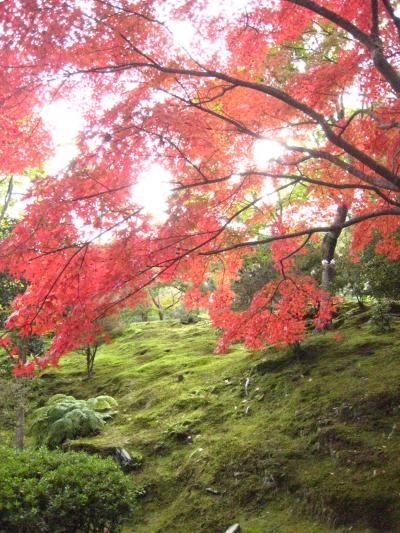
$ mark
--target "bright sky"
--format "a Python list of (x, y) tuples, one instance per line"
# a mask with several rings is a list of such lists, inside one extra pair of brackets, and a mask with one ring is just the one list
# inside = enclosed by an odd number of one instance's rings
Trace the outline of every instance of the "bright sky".
[(264, 140), (259, 140), (254, 143), (253, 150), (253, 158), (257, 168), (262, 169), (267, 163), (273, 159), (278, 158), (283, 155), (285, 149), (284, 149), (283, 145), (276, 141), (266, 139)]
[[(58, 101), (46, 107), (42, 114), (45, 123), (51, 132), (55, 147), (55, 153), (45, 164), (45, 171), (50, 174), (56, 174), (64, 169), (68, 164), (78, 153), (75, 141), (77, 134), (83, 126), (83, 119), (77, 108), (64, 101)], [(152, 164), (148, 171), (140, 175), (137, 183), (132, 189), (132, 198), (134, 202), (143, 207), (148, 214), (152, 215), (156, 222), (162, 222), (166, 219), (167, 200), (170, 190), (171, 176), (160, 165)]]
[(77, 109), (73, 106), (64, 101), (58, 101), (46, 107), (42, 113), (43, 120), (51, 133), (56, 148), (53, 156), (45, 164), (45, 171), (49, 174), (55, 174), (59, 172), (77, 155), (78, 151), (75, 144), (75, 139), (79, 131), (83, 126), (83, 120), (81, 115)]
[[(50, 174), (57, 174), (77, 155), (78, 151), (75, 143), (75, 139), (79, 131), (83, 126), (83, 120), (77, 108), (64, 101), (58, 101), (46, 107), (42, 114), (45, 123), (51, 132), (55, 146), (55, 153), (45, 164), (45, 171)], [(141, 174), (136, 185), (132, 187), (132, 199), (139, 205), (143, 206), (144, 210), (152, 216), (156, 222), (162, 222), (166, 219), (167, 199), (171, 189), (171, 176), (161, 165), (153, 163), (147, 172)], [(253, 152), (254, 162), (258, 168), (262, 169), (269, 160), (281, 156), (284, 150), (282, 145), (275, 141), (267, 140), (255, 141)], [(269, 193), (270, 189), (267, 183), (264, 193)]]

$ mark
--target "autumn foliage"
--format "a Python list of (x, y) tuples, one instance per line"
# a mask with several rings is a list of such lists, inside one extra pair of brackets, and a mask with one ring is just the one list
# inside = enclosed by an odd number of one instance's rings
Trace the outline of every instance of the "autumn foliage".
[[(310, 276), (299, 275), (295, 267), (296, 257), (331, 230), (337, 207), (347, 206), (348, 219), (334, 229), (353, 226), (353, 255), (378, 236), (377, 251), (394, 259), (400, 256), (397, 234), (400, 223), (399, 90), (400, 19), (393, 0), (279, 0), (263, 3), (251, 0), (234, 2), (101, 0), (61, 2), (57, 0), (6, 0), (0, 4), (1, 173), (17, 174), (28, 168), (40, 168), (54, 148), (41, 118), (41, 110), (52, 102), (65, 100), (80, 108), (85, 123), (77, 141), (79, 154), (60, 174), (38, 177), (32, 185), (25, 214), (11, 236), (0, 244), (1, 268), (28, 281), (28, 290), (17, 298), (7, 326), (21, 334), (54, 332), (54, 340), (47, 355), (16, 367), (16, 372), (32, 372), (36, 366), (55, 365), (60, 355), (92, 340), (98, 331), (98, 319), (126, 305), (134, 306), (145, 297), (144, 289), (154, 282), (167, 282), (178, 277), (191, 283), (186, 298), (188, 305), (207, 305), (214, 324), (224, 330), (219, 347), (222, 351), (233, 341), (242, 339), (253, 349), (268, 343), (291, 343), (301, 339), (309, 322), (320, 328), (330, 318), (333, 303)], [(257, 293), (247, 310), (233, 310), (232, 280), (236, 279), (244, 255), (270, 242), (277, 275)], [(167, 221), (157, 224), (135, 201), (131, 186), (156, 162), (172, 175)], [(263, 162), (253, 158), (255, 143), (266, 150)], [(217, 287), (211, 292), (205, 283), (212, 275)]]

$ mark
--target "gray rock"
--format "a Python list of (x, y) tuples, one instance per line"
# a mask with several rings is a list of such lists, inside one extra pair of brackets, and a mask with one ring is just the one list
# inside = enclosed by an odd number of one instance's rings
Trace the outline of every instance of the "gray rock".
[(122, 448), (115, 448), (115, 452), (114, 452), (113, 456), (117, 461), (125, 472), (129, 472), (138, 469), (142, 466), (143, 458), (141, 454), (137, 452), (132, 452), (132, 454), (129, 454), (126, 449)]
[(123, 470), (128, 471), (133, 469), (133, 461), (129, 453), (123, 448), (115, 448), (114, 456), (120, 465)]
[(140, 468), (143, 460), (141, 454), (133, 452), (133, 458), (126, 449), (120, 447), (101, 445), (94, 443), (67, 441), (63, 447), (67, 450), (78, 451), (83, 451), (90, 454), (96, 454), (105, 457), (113, 457), (119, 464), (122, 469), (127, 472)]
[(214, 495), (219, 495), (220, 493), (219, 491), (210, 487), (208, 487), (204, 490), (207, 492)]
[(241, 531), (240, 525), (239, 524), (235, 524), (231, 526), (224, 532), (227, 533), (240, 533)]

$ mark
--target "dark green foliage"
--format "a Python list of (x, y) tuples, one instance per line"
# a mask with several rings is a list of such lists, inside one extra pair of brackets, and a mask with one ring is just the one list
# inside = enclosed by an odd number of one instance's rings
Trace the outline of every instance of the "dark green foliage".
[[(236, 296), (234, 306), (237, 310), (245, 309), (249, 306), (255, 294), (265, 285), (281, 275), (275, 267), (270, 248), (266, 246), (259, 246), (254, 254), (245, 256), (242, 266), (239, 271), (239, 279), (232, 284), (232, 288)], [(307, 247), (307, 254), (303, 255), (299, 254), (296, 258), (296, 262), (294, 267), (297, 272), (304, 274), (314, 276), (320, 283), (321, 273), (321, 252), (319, 247), (310, 243)]]
[(378, 301), (372, 309), (371, 317), (371, 321), (374, 325), (377, 333), (382, 333), (387, 332), (391, 330), (393, 320), (390, 311), (390, 306), (388, 302), (384, 301)]
[(7, 319), (11, 312), (10, 305), (11, 303), (17, 295), (24, 292), (26, 287), (26, 284), (19, 280), (14, 279), (4, 272), (0, 272), (0, 327), (3, 328)]
[(366, 287), (365, 290), (367, 294), (379, 299), (388, 299), (395, 300), (400, 298), (400, 279), (399, 275), (400, 265), (400, 260), (392, 261), (380, 254), (376, 254), (371, 246), (366, 248), (361, 256), (359, 267), (360, 271), (361, 282), (364, 281)]
[(359, 254), (357, 263), (350, 258), (349, 252), (350, 246), (347, 238), (338, 256), (335, 269), (336, 273), (335, 284), (336, 291), (355, 297), (360, 302), (367, 297), (371, 297), (378, 300), (382, 299), (397, 300), (400, 298), (400, 279), (399, 274), (400, 264), (400, 260), (390, 260), (383, 255), (375, 252), (376, 239), (370, 244)]
[(108, 341), (117, 337), (123, 333), (123, 321), (121, 320), (119, 315), (110, 315), (98, 320), (96, 324), (100, 327), (100, 331), (96, 334), (93, 342), (89, 343), (85, 343), (77, 350), (84, 355), (86, 359), (86, 363), (87, 377), (90, 378), (93, 373), (95, 359), (99, 346)]
[(232, 287), (236, 295), (234, 305), (236, 309), (245, 309), (249, 306), (254, 295), (267, 283), (276, 278), (277, 272), (274, 266), (270, 250), (269, 248), (263, 246), (258, 249), (255, 254), (246, 256), (243, 264), (239, 272), (239, 279), (234, 282)]
[(112, 459), (102, 459), (82, 453), (70, 452), (52, 452), (42, 449), (36, 451), (28, 450), (20, 452), (2, 447), (0, 467), (0, 531), (6, 533), (55, 533), (120, 531), (122, 519), (131, 513), (135, 495), (135, 490), (130, 479), (124, 475)]
[(113, 415), (117, 403), (112, 397), (103, 395), (98, 397), (87, 400), (78, 400), (71, 396), (57, 394), (50, 398), (45, 406), (36, 410), (34, 414), (33, 421), (31, 429), (39, 446), (46, 446), (50, 448), (54, 448), (60, 445), (66, 440), (98, 434), (101, 430), (106, 420), (110, 419)]
[[(0, 272), (0, 328), (4, 328), (7, 319), (11, 312), (11, 303), (17, 295), (22, 293), (26, 290), (27, 283), (23, 280), (16, 279), (10, 276), (5, 272)], [(0, 224), (0, 240), (4, 239), (9, 236), (16, 222), (13, 218), (5, 217)]]
[(45, 350), (45, 346), (43, 338), (40, 335), (34, 334), (27, 337), (26, 336), (25, 349), (28, 354), (39, 355), (41, 355), (44, 351)]
[(153, 316), (152, 311), (153, 310), (151, 304), (146, 302), (142, 302), (137, 304), (136, 304), (135, 308), (125, 307), (122, 311), (120, 315), (121, 320), (127, 326), (133, 322), (147, 322), (148, 320), (155, 319)]
[(183, 311), (180, 317), (180, 323), (184, 325), (197, 323), (199, 321), (199, 317), (196, 315), (194, 311)]

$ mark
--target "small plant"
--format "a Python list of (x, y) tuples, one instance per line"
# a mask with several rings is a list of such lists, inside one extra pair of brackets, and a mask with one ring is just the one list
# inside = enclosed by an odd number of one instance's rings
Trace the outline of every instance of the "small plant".
[(58, 452), (45, 449), (18, 451), (1, 447), (0, 480), (0, 531), (7, 533), (17, 532), (36, 533), (67, 533), (72, 531), (91, 532), (121, 532), (121, 521), (131, 513), (135, 497), (140, 493), (135, 489), (130, 478), (125, 475), (111, 458), (103, 459), (80, 452)]
[(390, 313), (390, 304), (386, 301), (378, 301), (372, 309), (371, 317), (370, 321), (374, 324), (376, 332), (381, 333), (387, 332), (391, 330), (392, 326), (392, 316)]
[(180, 321), (182, 325), (194, 324), (198, 322), (200, 318), (191, 312), (190, 312), (180, 317)]
[(50, 398), (45, 406), (36, 410), (34, 414), (34, 418), (31, 426), (31, 430), (36, 440), (37, 445), (54, 448), (62, 444), (65, 440), (97, 434), (100, 432), (106, 421), (110, 419), (115, 413), (115, 409), (118, 405), (115, 399), (109, 396), (104, 395), (86, 400), (78, 400), (71, 396), (61, 394), (57, 394)]
[(191, 435), (193, 426), (195, 421), (189, 420), (184, 420), (173, 424), (169, 425), (164, 432), (167, 436), (171, 437), (176, 440), (181, 442), (186, 441), (191, 439)]

